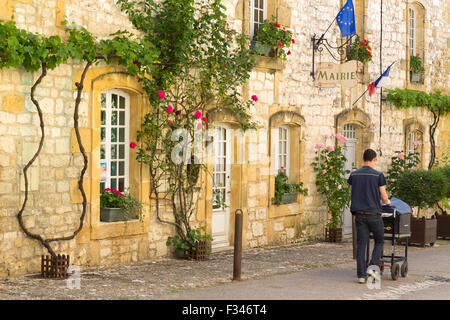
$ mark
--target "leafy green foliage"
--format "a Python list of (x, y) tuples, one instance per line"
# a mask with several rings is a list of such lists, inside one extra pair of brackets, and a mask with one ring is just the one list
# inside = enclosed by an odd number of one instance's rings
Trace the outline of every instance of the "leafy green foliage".
[(355, 40), (351, 43), (353, 44), (347, 46), (346, 59), (346, 61), (355, 60), (359, 61), (364, 63), (372, 60), (372, 55), (371, 50), (372, 50), (369, 44), (369, 41), (365, 39), (362, 42), (359, 36), (356, 36)]
[(425, 70), (422, 63), (422, 59), (420, 57), (418, 53), (417, 55), (413, 56), (412, 54), (410, 57), (410, 71), (414, 73), (424, 73)]
[(186, 236), (186, 238), (182, 238), (178, 235), (173, 236), (169, 236), (166, 245), (171, 246), (180, 253), (190, 250), (195, 250), (195, 246), (196, 242), (203, 241), (209, 243), (214, 239), (210, 235), (206, 234), (206, 227), (202, 226), (203, 227), (195, 228), (191, 229)]
[(433, 169), (434, 170), (425, 170), (403, 171), (397, 179), (396, 183), (397, 185), (397, 196), (411, 206), (416, 206), (420, 208), (431, 208), (436, 205), (440, 201), (446, 197), (448, 185), (448, 181), (442, 171)]
[[(343, 149), (344, 147), (336, 143), (336, 148), (329, 144), (326, 147), (322, 144), (317, 144), (316, 148), (314, 161), (311, 163), (316, 174), (316, 181), (317, 191), (325, 197), (328, 210), (331, 215), (331, 218), (327, 225), (328, 228), (336, 228), (342, 224), (341, 216), (344, 210), (350, 203), (350, 188), (345, 177), (350, 171), (345, 169), (346, 158), (343, 153)], [(332, 137), (336, 136), (342, 143), (347, 139), (338, 134), (331, 137), (331, 141), (336, 140)], [(328, 136), (325, 137), (325, 143), (328, 140)]]
[[(255, 64), (255, 60), (248, 47), (248, 38), (228, 26), (225, 8), (219, 0), (166, 0), (162, 1), (144, 0), (117, 0), (118, 4), (128, 15), (135, 28), (141, 32), (142, 42), (155, 50), (155, 56), (147, 56), (145, 51), (137, 52), (141, 66), (138, 75), (150, 101), (153, 110), (145, 116), (138, 137), (141, 146), (137, 151), (137, 159), (149, 166), (152, 183), (151, 195), (155, 198), (157, 219), (174, 226), (178, 235), (167, 243), (180, 248), (179, 240), (189, 247), (192, 237), (191, 217), (196, 212), (196, 197), (200, 188), (197, 182), (200, 170), (205, 171), (206, 167), (194, 149), (203, 150), (204, 145), (202, 141), (203, 126), (207, 126), (208, 111), (212, 109), (233, 114), (243, 130), (254, 127), (249, 111), (253, 101), (244, 101), (240, 93), (242, 85), (249, 79), (251, 69)], [(172, 207), (174, 220), (162, 219), (158, 212), (163, 203)], [(191, 163), (173, 161), (174, 156), (180, 156)], [(151, 68), (151, 77), (144, 77), (145, 68)], [(199, 138), (200, 146), (192, 144), (195, 137)], [(183, 129), (184, 133), (177, 136), (178, 129)], [(180, 144), (184, 147), (180, 150), (176, 149)], [(197, 112), (201, 118), (194, 117)], [(198, 157), (190, 157), (191, 153)]]
[(306, 196), (308, 193), (308, 189), (303, 187), (303, 183), (293, 184), (289, 183), (285, 170), (280, 169), (278, 173), (275, 178), (275, 193), (272, 199), (272, 203), (276, 205), (280, 205), (282, 200), (283, 195), (286, 193), (300, 193)]
[(399, 187), (396, 182), (403, 172), (413, 170), (416, 168), (420, 161), (418, 152), (411, 152), (406, 155), (400, 151), (395, 151), (396, 155), (391, 158), (391, 165), (388, 171), (386, 179), (387, 185), (387, 190), (390, 194), (392, 196), (400, 198), (397, 191)]
[(142, 204), (139, 200), (134, 197), (129, 193), (122, 193), (114, 188), (112, 190), (108, 189), (104, 190), (100, 197), (100, 208), (120, 208), (122, 209), (127, 220), (131, 219), (136, 216), (142, 217)]

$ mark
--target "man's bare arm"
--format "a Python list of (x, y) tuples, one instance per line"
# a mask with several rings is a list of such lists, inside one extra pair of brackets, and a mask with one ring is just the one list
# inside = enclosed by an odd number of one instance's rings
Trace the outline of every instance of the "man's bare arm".
[(384, 186), (380, 186), (379, 188), (381, 196), (382, 201), (387, 205), (390, 205), (391, 204), (386, 191), (386, 187)]

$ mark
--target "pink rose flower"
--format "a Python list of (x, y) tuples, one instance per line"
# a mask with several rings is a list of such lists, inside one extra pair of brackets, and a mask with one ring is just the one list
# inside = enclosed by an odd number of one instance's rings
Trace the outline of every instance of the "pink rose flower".
[(200, 119), (201, 117), (201, 112), (198, 110), (197, 110), (194, 115), (194, 116), (196, 119)]
[(131, 142), (130, 144), (130, 148), (133, 149), (135, 149), (136, 145), (136, 143), (135, 142)]
[(334, 151), (334, 147), (329, 145), (328, 144), (326, 148), (330, 151)]
[(414, 147), (420, 145), (421, 142), (419, 141), (413, 141), (412, 144)]
[(324, 147), (324, 145), (319, 143), (315, 145), (315, 149), (320, 149)]
[(172, 113), (174, 109), (173, 108), (171, 105), (168, 105), (166, 109), (167, 114), (168, 113)]
[(112, 190), (109, 188), (107, 188), (103, 190), (103, 192), (107, 192)]
[(207, 123), (208, 121), (206, 117), (203, 117), (202, 120), (204, 123)]
[(164, 99), (165, 97), (165, 92), (163, 90), (159, 90), (157, 93), (157, 94), (159, 98)]
[(403, 159), (404, 155), (404, 154), (405, 153), (401, 152), (397, 154), (397, 156), (399, 159)]
[(120, 191), (115, 188), (113, 188), (112, 191), (118, 195), (120, 196), (124, 196), (123, 195)]
[(341, 190), (342, 186), (341, 184), (336, 187), (338, 188), (336, 189)]
[(198, 123), (197, 125), (197, 129), (200, 130), (204, 127), (203, 126), (202, 123)]
[(256, 95), (252, 95), (251, 99), (255, 102), (259, 101), (258, 100), (258, 97)]
[(322, 174), (325, 174), (327, 172), (324, 168), (324, 170), (322, 170)]

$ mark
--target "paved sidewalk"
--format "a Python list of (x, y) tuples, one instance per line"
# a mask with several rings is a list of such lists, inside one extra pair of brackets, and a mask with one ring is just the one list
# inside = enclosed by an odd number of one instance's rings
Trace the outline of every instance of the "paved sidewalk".
[[(340, 280), (347, 281), (353, 288), (356, 272), (355, 262), (352, 257), (352, 246), (350, 238), (339, 244), (322, 242), (302, 243), (243, 250), (242, 273), (243, 282), (232, 282), (233, 262), (233, 251), (213, 253), (209, 260), (199, 262), (167, 258), (130, 264), (104, 267), (81, 268), (80, 285), (79, 289), (68, 288), (67, 281), (43, 279), (37, 274), (0, 279), (0, 299), (4, 300), (13, 299), (47, 299), (72, 299), (91, 300), (100, 299), (104, 300), (119, 299), (190, 299), (182, 294), (188, 289), (190, 293), (195, 288), (209, 288), (227, 284), (237, 284), (245, 286), (250, 281), (291, 274), (300, 274), (305, 277), (313, 273), (318, 277), (327, 277), (323, 270), (334, 270), (345, 277)], [(450, 241), (441, 241), (433, 248), (410, 247), (410, 256), (417, 252), (438, 250), (441, 245), (449, 247)], [(250, 295), (246, 298), (252, 299)]]

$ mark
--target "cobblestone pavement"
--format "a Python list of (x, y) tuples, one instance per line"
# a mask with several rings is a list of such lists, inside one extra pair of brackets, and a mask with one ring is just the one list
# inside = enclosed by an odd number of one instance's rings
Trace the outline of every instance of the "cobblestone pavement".
[[(66, 280), (54, 280), (41, 278), (39, 274), (27, 275), (0, 279), (0, 300), (68, 299), (93, 300), (100, 299), (105, 300), (146, 299), (164, 299), (164, 295), (171, 294), (191, 288), (207, 287), (232, 282), (233, 264), (233, 251), (214, 252), (207, 261), (191, 261), (166, 258), (129, 264), (104, 267), (88, 267), (80, 269), (80, 287), (71, 289)], [(242, 280), (261, 278), (272, 275), (288, 273), (322, 267), (328, 267), (352, 261), (352, 246), (351, 239), (347, 239), (340, 243), (310, 242), (243, 250), (242, 271)], [(423, 249), (411, 247), (411, 251)], [(76, 287), (76, 283), (72, 282), (71, 285)]]

